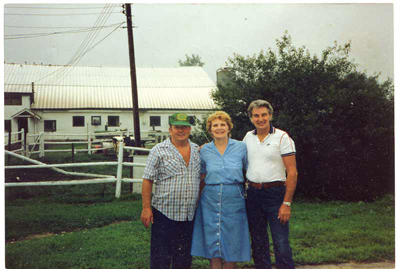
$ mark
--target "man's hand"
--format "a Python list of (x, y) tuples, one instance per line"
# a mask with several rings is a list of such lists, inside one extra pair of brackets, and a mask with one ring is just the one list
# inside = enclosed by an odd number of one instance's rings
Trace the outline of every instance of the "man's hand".
[(281, 224), (285, 224), (289, 221), (291, 214), (291, 207), (284, 204), (282, 204), (279, 210), (278, 220), (279, 218), (281, 223)]
[(146, 208), (142, 210), (141, 216), (141, 220), (145, 227), (148, 228), (150, 225), (150, 223), (154, 224), (153, 220), (153, 216), (152, 209), (150, 208)]

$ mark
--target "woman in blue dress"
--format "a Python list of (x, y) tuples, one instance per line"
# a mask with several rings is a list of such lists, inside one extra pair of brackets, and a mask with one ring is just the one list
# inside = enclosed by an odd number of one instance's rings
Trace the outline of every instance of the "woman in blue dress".
[(245, 206), (243, 169), (247, 170), (247, 151), (245, 143), (230, 138), (230, 134), (233, 127), (230, 116), (222, 111), (218, 111), (208, 117), (207, 124), (207, 129), (213, 137), (213, 142), (204, 145), (200, 151), (201, 163), (201, 182), (200, 189), (201, 197), (196, 213), (191, 253), (194, 256), (200, 256), (210, 259), (211, 268), (216, 269), (224, 268), (229, 269), (236, 268), (236, 262), (250, 261), (251, 257), (250, 250), (250, 240)]

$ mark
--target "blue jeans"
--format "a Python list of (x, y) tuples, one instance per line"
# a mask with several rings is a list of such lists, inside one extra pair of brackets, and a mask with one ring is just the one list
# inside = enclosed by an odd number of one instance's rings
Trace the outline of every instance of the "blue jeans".
[(292, 251), (289, 242), (289, 223), (285, 224), (281, 224), (278, 218), (279, 209), (283, 201), (286, 188), (285, 186), (281, 186), (264, 189), (257, 189), (250, 186), (247, 191), (246, 207), (248, 218), (251, 240), (252, 253), (256, 269), (271, 269), (271, 260), (269, 250), (268, 226), (270, 227), (274, 249), (275, 259), (277, 269), (294, 269), (294, 262), (292, 258)]
[(190, 269), (192, 261), (191, 250), (191, 246), (194, 223), (194, 221), (175, 221), (171, 220), (154, 208), (152, 208), (154, 220), (154, 223), (151, 227), (151, 240), (150, 263), (150, 269)]

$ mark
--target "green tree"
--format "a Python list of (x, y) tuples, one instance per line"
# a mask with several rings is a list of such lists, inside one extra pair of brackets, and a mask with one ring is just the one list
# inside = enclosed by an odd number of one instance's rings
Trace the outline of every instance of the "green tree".
[(291, 38), (286, 31), (281, 39), (276, 41), (277, 53), (270, 49), (257, 55), (245, 57), (236, 54), (226, 63), (231, 76), (228, 82), (218, 85), (218, 89), (213, 94), (214, 100), (220, 109), (230, 114), (235, 125), (233, 137), (241, 140), (246, 132), (254, 128), (247, 115), (247, 108), (251, 101), (258, 99), (269, 100), (275, 109), (273, 125), (287, 131), (296, 144), (299, 175), (298, 192), (310, 197), (351, 200), (368, 200), (392, 190), (394, 186), (394, 111), (393, 84), (391, 79), (379, 84), (377, 76), (370, 76), (358, 71), (355, 64), (349, 58), (351, 42), (341, 46), (336, 43), (322, 52), (321, 56), (311, 56), (306, 47), (295, 48), (292, 44)]
[(207, 119), (208, 117), (211, 113), (207, 113), (209, 114), (203, 115), (201, 119), (196, 119), (196, 123), (195, 127), (193, 127), (191, 134), (191, 141), (199, 145), (204, 145), (202, 144), (208, 143), (213, 140), (212, 136), (209, 134), (206, 128)]
[(178, 62), (180, 66), (198, 66), (203, 67), (205, 63), (201, 61), (201, 57), (198, 55), (193, 54), (190, 56), (189, 56), (185, 54), (186, 59), (185, 61), (179, 60), (178, 61)]

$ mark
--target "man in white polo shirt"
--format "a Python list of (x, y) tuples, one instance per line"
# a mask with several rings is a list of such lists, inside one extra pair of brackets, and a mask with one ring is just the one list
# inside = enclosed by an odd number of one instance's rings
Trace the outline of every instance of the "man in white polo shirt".
[(287, 133), (272, 126), (271, 122), (273, 114), (273, 109), (270, 103), (264, 100), (256, 100), (251, 103), (248, 110), (251, 121), (256, 129), (247, 133), (243, 140), (246, 143), (248, 152), (248, 169), (246, 175), (248, 182), (246, 205), (251, 238), (252, 254), (257, 269), (271, 269), (271, 260), (269, 250), (268, 225), (270, 228), (274, 247), (275, 261), (277, 269), (291, 269), (295, 268), (292, 256), (292, 252), (289, 242), (289, 221), (291, 214), (291, 203), (296, 187), (297, 181), (296, 154), (294, 142)]

